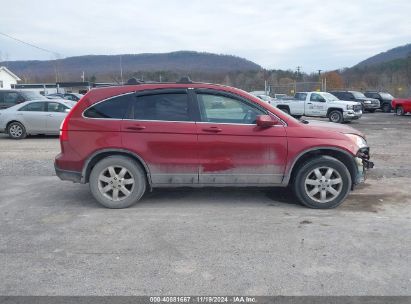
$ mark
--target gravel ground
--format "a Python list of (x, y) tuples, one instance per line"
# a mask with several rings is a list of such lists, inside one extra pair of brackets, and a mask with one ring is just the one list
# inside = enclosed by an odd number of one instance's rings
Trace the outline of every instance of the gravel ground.
[(376, 166), (366, 183), (354, 191), (343, 205), (334, 210), (313, 210), (301, 207), (287, 189), (181, 189), (157, 190), (146, 195), (142, 201), (131, 208), (123, 210), (102, 209), (92, 198), (86, 186), (59, 181), (54, 175), (53, 158), (60, 151), (57, 137), (31, 137), (21, 141), (13, 141), (0, 134), (0, 277), (0, 295), (184, 295), (237, 294), (260, 295), (411, 295), (411, 196), (410, 192), (411, 176), (409, 152), (411, 148), (411, 116), (397, 117), (392, 114), (375, 113), (364, 115), (362, 119), (350, 124), (366, 133)]

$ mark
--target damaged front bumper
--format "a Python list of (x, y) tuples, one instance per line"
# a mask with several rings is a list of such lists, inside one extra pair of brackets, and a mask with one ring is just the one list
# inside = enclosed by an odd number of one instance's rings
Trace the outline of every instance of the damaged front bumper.
[(356, 184), (362, 183), (366, 180), (367, 172), (368, 170), (373, 168), (374, 164), (370, 159), (369, 147), (365, 147), (360, 149), (357, 153), (355, 160), (356, 160), (357, 170), (357, 177), (355, 183)]

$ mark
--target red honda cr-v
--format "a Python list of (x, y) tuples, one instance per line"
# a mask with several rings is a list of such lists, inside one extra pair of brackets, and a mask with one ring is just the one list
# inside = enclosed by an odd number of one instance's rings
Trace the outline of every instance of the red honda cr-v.
[(89, 184), (91, 192), (97, 201), (108, 208), (123, 208), (132, 205), (142, 197), (146, 190), (158, 187), (251, 186), (275, 187), (291, 185), (299, 201), (310, 208), (333, 208), (342, 203), (354, 186), (364, 180), (365, 170), (374, 166), (369, 160), (369, 149), (363, 134), (352, 128), (333, 123), (299, 121), (272, 106), (241, 90), (225, 86), (186, 81), (177, 83), (141, 84), (95, 89), (86, 94), (71, 110), (61, 127), (61, 152), (55, 159), (55, 170), (60, 179)]

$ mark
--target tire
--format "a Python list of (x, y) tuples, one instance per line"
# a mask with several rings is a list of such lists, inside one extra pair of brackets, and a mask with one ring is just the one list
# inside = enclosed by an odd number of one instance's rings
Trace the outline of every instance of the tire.
[(337, 110), (333, 110), (329, 113), (328, 117), (331, 122), (338, 123), (342, 123), (343, 121), (343, 115), (341, 111)]
[(368, 112), (373, 113), (377, 110), (375, 109), (369, 109)]
[(294, 118), (299, 120), (300, 118), (301, 120), (302, 115), (293, 115)]
[(341, 161), (329, 156), (321, 156), (310, 160), (297, 169), (298, 170), (293, 183), (293, 191), (300, 202), (307, 207), (317, 209), (328, 209), (337, 207), (343, 202), (349, 193), (351, 188), (352, 182), (350, 174), (346, 166)]
[(405, 112), (402, 106), (398, 106), (396, 109), (395, 113), (397, 116), (401, 116), (405, 115)]
[(98, 162), (92, 169), (89, 180), (89, 185), (91, 193), (98, 202), (105, 207), (115, 209), (126, 208), (134, 204), (141, 199), (146, 189), (146, 181), (145, 172), (137, 162), (130, 158), (118, 155), (114, 155), (105, 158)]
[(13, 122), (9, 124), (7, 128), (7, 132), (10, 138), (15, 139), (24, 139), (27, 135), (26, 129), (25, 128), (23, 124), (19, 122)]
[(386, 113), (387, 113), (391, 112), (391, 108), (390, 104), (386, 103), (384, 103), (381, 108), (382, 111)]

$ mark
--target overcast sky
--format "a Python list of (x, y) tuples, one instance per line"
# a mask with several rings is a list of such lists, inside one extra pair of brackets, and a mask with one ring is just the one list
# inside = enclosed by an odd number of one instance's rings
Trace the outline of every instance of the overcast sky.
[[(319, 69), (328, 70), (351, 66), (368, 57), (397, 46), (411, 43), (411, 0), (321, 0), (259, 0), (250, 1), (242, 0), (150, 0), (138, 1), (111, 0), (91, 1), (84, 0), (58, 1), (45, 1), (0, 0), (2, 11), (0, 19), (0, 31), (57, 53), (62, 57), (91, 54), (155, 53), (182, 50), (192, 50), (235, 55), (249, 59), (266, 68), (294, 69), (301, 65), (303, 71), (309, 72)], [(3, 60), (54, 59), (53, 55), (30, 47), (0, 35), (0, 52)]]

